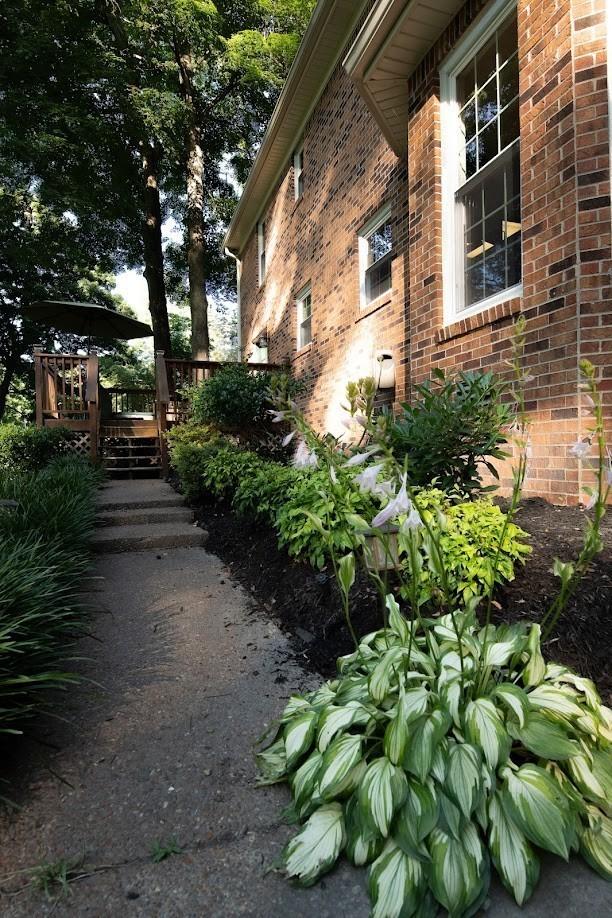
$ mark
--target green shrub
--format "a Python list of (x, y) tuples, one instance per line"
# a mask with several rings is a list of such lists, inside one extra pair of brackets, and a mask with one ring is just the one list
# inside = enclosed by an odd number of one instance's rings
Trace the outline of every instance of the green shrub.
[(216, 498), (231, 500), (242, 481), (252, 476), (263, 467), (264, 461), (254, 453), (226, 446), (221, 448), (204, 463), (201, 472), (201, 479), (204, 490)]
[(415, 388), (418, 398), (414, 404), (402, 404), (402, 415), (394, 420), (389, 419), (388, 434), (390, 444), (399, 463), (407, 459), (409, 478), (413, 486), (426, 486), (434, 482), (445, 491), (457, 488), (468, 495), (483, 489), (478, 469), (483, 464), (495, 478), (497, 473), (491, 460), (503, 458), (506, 454), (501, 447), (507, 441), (502, 429), (512, 421), (509, 407), (501, 400), (508, 387), (491, 372), (462, 372), (453, 377), (447, 377), (442, 370), (435, 370), (435, 379)]
[(286, 547), (290, 556), (310, 562), (313, 567), (321, 569), (329, 559), (331, 550), (337, 555), (343, 554), (350, 549), (353, 543), (354, 524), (351, 517), (357, 514), (370, 520), (378, 508), (371, 496), (358, 490), (353, 483), (353, 476), (347, 472), (339, 474), (336, 484), (331, 482), (328, 469), (302, 474), (291, 488), (277, 516), (276, 523), (280, 545)]
[(253, 374), (246, 363), (237, 363), (224, 365), (213, 377), (190, 389), (188, 394), (191, 405), (192, 416), (195, 423), (212, 425), (221, 430), (241, 430), (263, 424), (267, 421), (266, 411), (270, 408), (269, 379), (267, 374)]
[(22, 426), (15, 424), (1, 424), (0, 429), (0, 470), (14, 470), (35, 471), (42, 468), (55, 457), (66, 450), (66, 444), (71, 435), (69, 430), (60, 427), (50, 428), (42, 428)]
[(278, 514), (285, 503), (291, 489), (302, 481), (306, 473), (302, 470), (275, 462), (266, 462), (249, 477), (241, 479), (234, 494), (232, 505), (239, 513), (261, 519), (274, 526)]
[(87, 544), (94, 525), (94, 493), (101, 480), (101, 473), (85, 460), (70, 456), (53, 460), (41, 471), (31, 474), (20, 472), (5, 473), (0, 478), (0, 501), (16, 501), (17, 507), (0, 506), (0, 732), (18, 732), (24, 719), (40, 710), (48, 700), (47, 690), (64, 688), (77, 678), (65, 671), (76, 637), (84, 630), (86, 619), (80, 606), (79, 583), (88, 567)]
[(188, 500), (196, 502), (205, 496), (206, 490), (203, 484), (201, 474), (208, 460), (224, 445), (224, 441), (216, 431), (207, 425), (185, 424), (176, 426), (167, 435), (170, 463), (178, 475), (183, 493)]

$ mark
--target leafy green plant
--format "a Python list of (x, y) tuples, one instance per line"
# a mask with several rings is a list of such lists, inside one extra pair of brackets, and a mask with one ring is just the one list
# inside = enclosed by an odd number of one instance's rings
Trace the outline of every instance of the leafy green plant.
[(290, 492), (294, 487), (299, 485), (307, 473), (303, 470), (275, 462), (265, 462), (249, 477), (242, 478), (239, 482), (233, 497), (232, 505), (239, 513), (261, 519), (273, 525)]
[(398, 419), (387, 418), (387, 435), (395, 457), (401, 465), (406, 458), (409, 477), (414, 486), (426, 486), (433, 482), (444, 490), (457, 488), (468, 495), (484, 490), (479, 473), (483, 464), (496, 479), (498, 474), (491, 460), (504, 458), (507, 454), (502, 448), (507, 438), (503, 431), (512, 419), (511, 407), (502, 400), (508, 389), (507, 385), (491, 372), (463, 372), (449, 378), (440, 368), (433, 372), (434, 379), (416, 387), (417, 398), (413, 404), (402, 404), (402, 415)]
[(342, 853), (356, 866), (370, 865), (369, 882), (374, 918), (397, 918), (401, 915), (436, 915), (438, 902), (453, 916), (473, 915), (487, 896), (492, 865), (520, 906), (530, 897), (539, 876), (538, 847), (566, 859), (577, 850), (605, 877), (612, 877), (612, 712), (602, 704), (594, 685), (562, 666), (543, 663), (538, 625), (489, 626), (486, 637), (471, 611), (409, 623), (389, 595), (389, 626), (362, 639), (354, 653), (338, 660), (338, 678), (305, 695), (290, 698), (273, 741), (258, 757), (263, 783), (289, 782), (294, 800), (286, 816), (305, 825), (285, 848), (281, 859), (287, 874), (308, 886), (330, 869)]
[(232, 499), (241, 482), (261, 469), (264, 462), (257, 454), (244, 450), (239, 450), (234, 447), (224, 446), (214, 453), (203, 466), (201, 472), (201, 479), (204, 489), (217, 499)]
[(266, 412), (270, 407), (269, 383), (268, 374), (254, 374), (244, 362), (224, 365), (213, 377), (190, 389), (188, 393), (193, 418), (196, 423), (213, 425), (220, 430), (238, 430), (262, 424), (266, 421)]
[(176, 838), (172, 837), (165, 842), (158, 840), (151, 845), (150, 852), (151, 859), (153, 863), (160, 863), (172, 856), (181, 854), (183, 850), (179, 845)]
[(62, 427), (50, 428), (40, 428), (15, 424), (1, 424), (0, 429), (0, 470), (9, 471), (21, 470), (29, 472), (39, 470), (54, 458), (66, 450), (66, 444), (71, 435), (70, 431)]
[(30, 873), (31, 877), (30, 882), (37, 889), (45, 894), (48, 899), (52, 901), (56, 892), (65, 896), (70, 894), (70, 883), (79, 873), (83, 860), (83, 855), (69, 859), (62, 858), (54, 862), (45, 862), (31, 869)]
[(372, 515), (376, 508), (371, 496), (360, 491), (354, 485), (352, 476), (348, 471), (336, 476), (336, 482), (331, 482), (327, 471), (319, 470), (302, 475), (291, 488), (277, 515), (276, 522), (280, 545), (286, 547), (290, 556), (308, 560), (314, 568), (322, 569), (333, 553), (344, 553), (354, 545), (354, 515)]
[(207, 462), (225, 443), (224, 439), (212, 428), (206, 425), (185, 424), (176, 426), (167, 435), (170, 463), (178, 475), (183, 492), (188, 500), (195, 501), (202, 499), (205, 495), (205, 490), (202, 480), (201, 473)]

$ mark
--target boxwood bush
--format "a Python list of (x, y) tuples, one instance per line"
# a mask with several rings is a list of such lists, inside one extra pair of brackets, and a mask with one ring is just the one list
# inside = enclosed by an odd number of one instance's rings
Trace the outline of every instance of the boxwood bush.
[(60, 427), (50, 428), (30, 427), (11, 423), (0, 425), (0, 470), (15, 470), (34, 471), (42, 468), (55, 457), (66, 451), (66, 446), (71, 434), (69, 430)]

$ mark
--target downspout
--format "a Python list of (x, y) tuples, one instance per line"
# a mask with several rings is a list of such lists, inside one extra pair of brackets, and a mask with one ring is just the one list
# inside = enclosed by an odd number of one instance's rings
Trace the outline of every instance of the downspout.
[(235, 261), (236, 265), (237, 297), (238, 329), (238, 347), (242, 359), (242, 343), (241, 320), (241, 281), (242, 263), (239, 257), (233, 252), (225, 246), (224, 253)]

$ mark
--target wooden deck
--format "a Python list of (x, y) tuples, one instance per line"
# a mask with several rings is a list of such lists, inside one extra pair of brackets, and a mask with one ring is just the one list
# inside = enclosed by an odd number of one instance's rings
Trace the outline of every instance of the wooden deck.
[[(155, 360), (155, 388), (105, 388), (100, 384), (98, 356), (47, 353), (35, 348), (36, 426), (69, 428), (73, 433), (71, 446), (74, 451), (100, 460), (113, 476), (144, 477), (164, 475), (169, 470), (165, 433), (170, 427), (188, 420), (190, 407), (184, 390), (213, 376), (224, 364), (215, 361), (177, 360), (165, 357), (163, 352), (157, 352)], [(278, 366), (270, 364), (248, 364), (252, 373), (278, 371)]]

